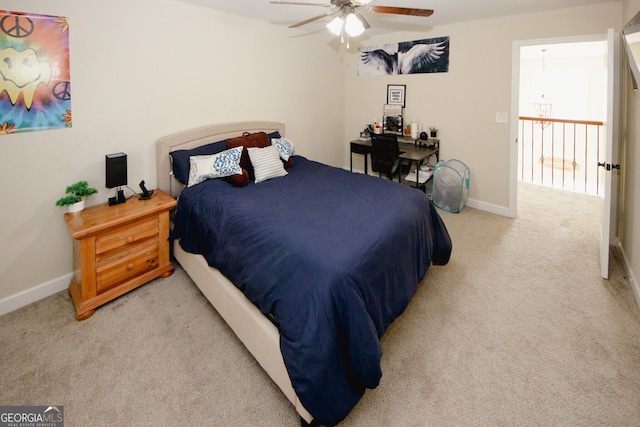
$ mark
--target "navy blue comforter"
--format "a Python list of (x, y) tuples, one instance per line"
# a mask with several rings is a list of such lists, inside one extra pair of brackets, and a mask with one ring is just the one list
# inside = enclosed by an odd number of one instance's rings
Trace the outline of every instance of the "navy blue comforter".
[(381, 338), (393, 320), (405, 310), (430, 264), (447, 264), (451, 250), (451, 241), (442, 220), (424, 193), (389, 180), (356, 174), (296, 156), (287, 176), (237, 188), (222, 180), (211, 180), (183, 190), (179, 200), (172, 238), (179, 238), (183, 250), (203, 255), (211, 266), (217, 268), (239, 288), (263, 313), (271, 315), (279, 330), (281, 351), (294, 388), (304, 407), (320, 422), (332, 425), (342, 421), (367, 389), (376, 387), (381, 377)]

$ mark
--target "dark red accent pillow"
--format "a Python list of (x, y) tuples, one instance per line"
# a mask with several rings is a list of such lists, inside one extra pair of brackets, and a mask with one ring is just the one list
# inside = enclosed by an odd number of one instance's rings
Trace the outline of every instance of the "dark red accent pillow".
[(230, 183), (235, 187), (243, 187), (248, 185), (249, 179), (249, 175), (247, 170), (243, 168), (242, 170), (242, 174), (237, 174), (226, 177), (226, 180)]
[(226, 148), (228, 149), (240, 146), (244, 146), (240, 161), (240, 166), (248, 171), (249, 177), (252, 181), (254, 178), (254, 172), (248, 154), (247, 148), (252, 147), (263, 148), (271, 145), (270, 137), (264, 132), (258, 132), (251, 134), (246, 134), (240, 137), (227, 139)]
[(292, 167), (293, 167), (293, 158), (291, 155), (287, 161), (283, 161), (284, 165), (285, 168), (288, 169)]

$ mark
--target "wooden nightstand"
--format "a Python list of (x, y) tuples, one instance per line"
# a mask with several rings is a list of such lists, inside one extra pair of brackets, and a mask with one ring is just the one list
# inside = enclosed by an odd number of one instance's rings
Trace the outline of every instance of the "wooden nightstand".
[(134, 195), (126, 203), (110, 206), (106, 203), (90, 207), (76, 214), (64, 213), (64, 218), (73, 238), (73, 253), (74, 275), (69, 286), (69, 293), (72, 298), (76, 311), (76, 320), (83, 320), (93, 315), (97, 307), (121, 295), (158, 277), (169, 277), (174, 270), (170, 261), (169, 242), (169, 213), (176, 205), (175, 199), (156, 189), (154, 195), (150, 200), (140, 200)]

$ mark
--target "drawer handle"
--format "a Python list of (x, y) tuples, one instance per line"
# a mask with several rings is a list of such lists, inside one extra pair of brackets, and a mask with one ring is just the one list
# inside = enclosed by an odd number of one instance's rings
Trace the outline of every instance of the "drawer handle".
[(125, 241), (126, 241), (127, 244), (129, 244), (133, 242), (134, 240), (134, 236), (128, 236)]
[(131, 271), (134, 267), (134, 263), (131, 263), (127, 265), (126, 269), (129, 271)]

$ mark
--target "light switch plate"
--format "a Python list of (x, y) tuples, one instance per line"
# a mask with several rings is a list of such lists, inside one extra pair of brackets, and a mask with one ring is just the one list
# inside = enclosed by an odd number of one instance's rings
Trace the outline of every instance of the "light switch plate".
[(508, 123), (508, 113), (502, 112), (496, 112), (495, 119), (496, 123)]

